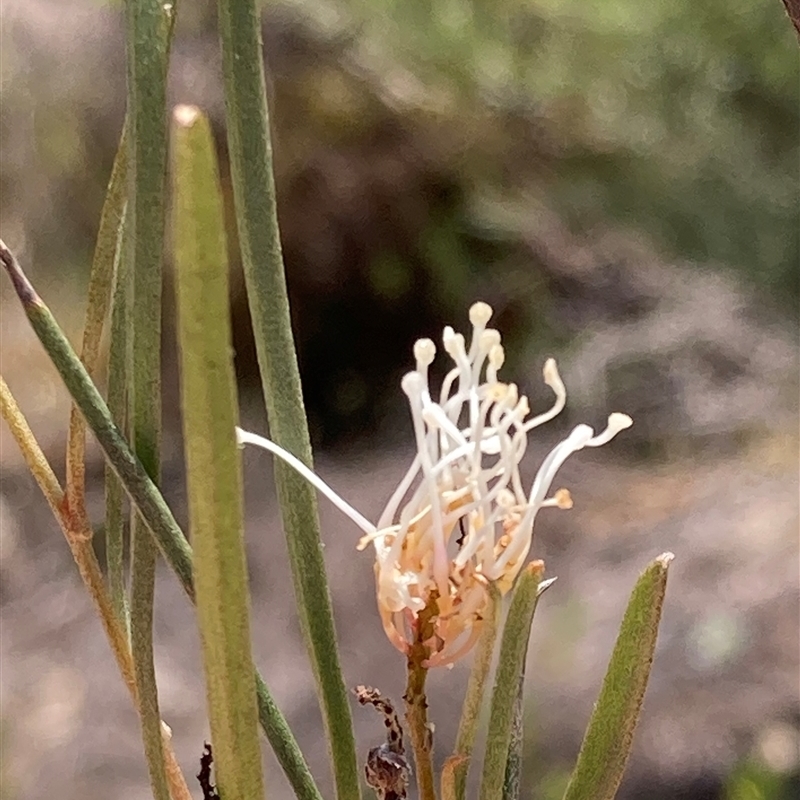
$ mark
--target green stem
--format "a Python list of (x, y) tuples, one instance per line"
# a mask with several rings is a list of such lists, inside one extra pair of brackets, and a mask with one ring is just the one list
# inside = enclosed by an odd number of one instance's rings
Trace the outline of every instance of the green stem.
[[(229, 147), (239, 239), (271, 436), (275, 442), (311, 467), (312, 457), (293, 338), (279, 235), (259, 19), (254, 0), (218, 0), (222, 46)], [(314, 488), (288, 467), (277, 462), (275, 477), (300, 620), (320, 699), (338, 799), (349, 800), (360, 797), (360, 785), (349, 700), (341, 668), (322, 549)]]
[[(169, 18), (165, 14), (162, 0), (127, 0), (128, 110), (130, 121), (129, 245), (133, 278), (133, 303), (131, 311), (133, 342), (133, 361), (131, 379), (130, 427), (132, 444), (141, 463), (154, 482), (158, 482), (160, 469), (161, 392), (161, 297), (165, 212), (165, 182), (167, 135), (165, 116)], [(140, 514), (134, 514), (131, 523), (131, 639), (137, 685), (139, 691), (143, 737), (154, 796), (159, 800), (168, 800), (169, 794), (163, 763), (160, 717), (153, 654), (152, 630), (157, 547)]]
[(433, 637), (433, 622), (439, 612), (437, 595), (433, 594), (427, 605), (419, 614), (415, 623), (414, 642), (410, 645), (407, 660), (407, 683), (404, 697), (409, 735), (414, 753), (418, 794), (419, 800), (436, 800), (436, 795), (432, 761), (433, 745), (432, 730), (428, 722), (427, 711), (428, 705), (425, 687), (428, 670), (424, 665), (430, 655), (429, 648), (424, 644)]

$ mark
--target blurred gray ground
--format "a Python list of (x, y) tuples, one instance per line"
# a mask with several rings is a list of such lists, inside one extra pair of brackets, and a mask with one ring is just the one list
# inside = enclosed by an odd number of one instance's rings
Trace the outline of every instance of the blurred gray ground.
[[(573, 489), (577, 507), (572, 512), (546, 514), (538, 522), (536, 553), (559, 579), (540, 608), (534, 627), (528, 673), (530, 775), (566, 767), (577, 751), (630, 588), (641, 566), (666, 549), (676, 553), (653, 676), (622, 797), (677, 796), (677, 789), (697, 780), (715, 785), (742, 757), (769, 758), (774, 767), (790, 769), (798, 741), (797, 438), (777, 434), (754, 443), (734, 458), (677, 461), (661, 467), (633, 467), (615, 463), (606, 452), (598, 459), (576, 458), (564, 468), (562, 482)], [(147, 798), (149, 791), (136, 720), (102, 634), (57, 531), (30, 480), (16, 471), (3, 474), (0, 687), (2, 693), (3, 797), (10, 800)], [(270, 487), (271, 471), (266, 456), (246, 454), (248, 530), (256, 659), (329, 797), (323, 737), (295, 616), (284, 548)], [(347, 683), (373, 683), (400, 701), (404, 662), (384, 638), (374, 607), (370, 556), (355, 552), (356, 531), (323, 503), (323, 531)], [(195, 773), (206, 729), (198, 647), (190, 608), (173, 577), (164, 571), (157, 586), (156, 651), (163, 716), (173, 728), (176, 750), (188, 776)], [(373, 518), (403, 470), (406, 454), (377, 452), (352, 458), (319, 458), (319, 471), (354, 504)], [(431, 675), (430, 695), (440, 757), (451, 746), (466, 670), (461, 666)], [(354, 712), (362, 755), (383, 735), (374, 716), (357, 707)], [(289, 796), (277, 767), (271, 766), (268, 780), (277, 796)], [(184, 506), (176, 474), (170, 469), (167, 480), (176, 509)]]
[[(480, 86), (481, 109), (467, 95), (468, 118), (439, 83), (431, 96), (405, 69), (383, 70), (387, 56), (341, 34), (342, 7), (320, 5), (315, 25), (277, 8), (266, 31), (278, 108), (293, 112), (275, 115), (289, 278), (307, 395), (318, 439), (340, 444), (317, 452), (318, 472), (368, 517), (376, 517), (410, 457), (397, 376), (408, 365), (413, 338), (439, 335), (443, 321), (464, 328), (469, 301), (481, 298), (494, 304), (511, 353), (505, 377), (519, 382), (536, 410), (550, 402), (539, 376), (546, 355), (557, 354), (570, 399), (564, 422), (532, 444), (528, 474), (569, 423), (599, 424), (612, 409), (631, 413), (636, 425), (600, 452), (581, 453), (565, 465), (559, 482), (572, 490), (576, 508), (539, 516), (534, 551), (559, 578), (537, 611), (529, 661), (527, 781), (546, 800), (574, 759), (631, 586), (643, 565), (666, 549), (676, 553), (653, 675), (622, 798), (713, 798), (732, 769), (747, 759), (785, 775), (798, 771), (800, 641), (798, 553), (798, 358), (796, 324), (763, 290), (740, 281), (714, 259), (670, 257), (622, 219), (576, 225), (555, 209), (554, 195), (605, 210), (609, 198), (584, 176), (564, 188), (552, 176), (618, 146), (582, 115), (581, 98), (569, 93), (513, 116), (520, 98)], [(150, 797), (135, 715), (61, 537), (4, 426), (0, 428), (0, 787), (1, 800), (133, 800)], [(79, 333), (87, 256), (122, 114), (123, 42), (117, 8), (93, 2), (3, 2), (2, 230), (70, 335)], [(779, 143), (766, 127), (751, 134), (764, 152), (758, 168), (739, 146), (741, 130), (723, 131), (713, 109), (729, 109), (755, 87), (753, 46), (734, 65), (712, 52), (708, 69), (685, 32), (658, 51), (663, 59), (686, 57), (717, 87), (742, 80), (716, 107), (705, 93), (693, 99), (697, 129), (651, 145), (646, 158), (669, 163), (653, 193), (656, 208), (682, 194), (700, 207), (700, 227), (724, 238), (749, 237), (773, 260), (754, 263), (792, 273), (793, 232), (779, 225), (788, 203)], [(325, 791), (331, 797), (320, 720), (298, 627), (266, 454), (245, 453), (255, 656)], [(358, 531), (322, 502), (323, 532), (347, 682), (373, 684), (400, 701), (404, 663), (384, 638), (375, 610), (370, 554), (355, 552)], [(203, 688), (192, 611), (166, 569), (158, 579), (156, 649), (162, 708), (187, 776), (196, 773), (204, 737)], [(62, 461), (68, 401), (4, 282), (0, 280), (2, 371), (57, 469)], [(184, 34), (175, 41), (174, 99), (199, 101), (221, 120), (214, 38), (203, 3), (185, 6)], [(179, 519), (185, 519), (174, 367), (167, 323), (164, 486)], [(440, 759), (450, 751), (467, 664), (431, 675), (431, 702)], [(245, 425), (265, 429), (247, 383), (254, 366), (245, 331), (237, 341)], [(359, 748), (363, 755), (381, 737), (383, 727), (369, 710), (355, 709)], [(90, 446), (93, 516), (102, 519), (101, 460)], [(619, 122), (627, 142), (649, 131), (645, 108)], [(765, 89), (755, 104), (780, 129), (780, 99)], [(717, 187), (719, 202), (680, 182), (683, 169)], [(616, 100), (606, 92), (591, 109), (608, 123)], [(288, 797), (288, 789), (268, 753), (274, 796)], [(711, 162), (740, 182), (729, 190), (714, 183)], [(551, 53), (560, 40), (550, 18), (539, 50)], [(625, 150), (610, 182), (636, 164)], [(706, 141), (710, 160), (693, 162), (695, 144)], [(233, 298), (236, 325), (245, 317), (237, 288)], [(470, 212), (469, 236), (451, 221)], [(770, 60), (768, 89), (781, 70)], [(754, 220), (747, 197), (766, 215)], [(751, 28), (765, 41), (768, 23)]]
[[(690, 391), (673, 397), (683, 422), (668, 439), (674, 449), (670, 459), (626, 460), (624, 437), (591, 456), (578, 454), (561, 470), (560, 483), (571, 488), (576, 508), (569, 512), (547, 512), (537, 522), (535, 554), (559, 577), (536, 616), (528, 671), (529, 724), (529, 781), (564, 772), (575, 757), (630, 588), (645, 563), (667, 549), (675, 553), (656, 664), (622, 797), (715, 797), (723, 778), (744, 758), (768, 763), (774, 770), (790, 772), (798, 767), (798, 463), (792, 339), (739, 317), (720, 345), (736, 356), (736, 335), (751, 353), (741, 352), (742, 374), (727, 381), (721, 416), (704, 430), (703, 419), (690, 419)], [(65, 798), (147, 798), (148, 785), (139, 745), (137, 722), (68, 554), (36, 488), (20, 467), (17, 455), (4, 438), (2, 502), (0, 689), (2, 693), (3, 797), (9, 800), (43, 800), (55, 795)], [(248, 543), (254, 616), (255, 657), (329, 795), (323, 739), (311, 681), (293, 609), (292, 591), (271, 487), (271, 466), (265, 453), (246, 452)], [(347, 683), (374, 683), (397, 700), (402, 696), (403, 660), (385, 640), (375, 613), (370, 555), (354, 551), (358, 533), (334, 509), (322, 502), (322, 525)], [(156, 652), (164, 719), (173, 727), (175, 747), (188, 775), (193, 774), (206, 735), (198, 649), (191, 611), (175, 580), (164, 571), (157, 587)], [(380, 446), (318, 457), (318, 471), (368, 517), (375, 517), (404, 470), (411, 453)], [(434, 672), (430, 682), (432, 717), (442, 758), (453, 740), (466, 666)], [(666, 312), (658, 313), (621, 338), (656, 349), (661, 328), (699, 340), (688, 319), (675, 325)], [(747, 299), (724, 281), (703, 284), (707, 300), (713, 286), (730, 293), (711, 303), (702, 326), (723, 328), (734, 297), (745, 310)], [(662, 285), (661, 300), (679, 320), (690, 273), (661, 264), (658, 274), (679, 279)], [(376, 744), (382, 725), (362, 709), (354, 709), (361, 753)], [(179, 518), (185, 517), (181, 472), (172, 459), (163, 479)], [(561, 368), (568, 387), (580, 381), (583, 369), (580, 349)], [(554, 441), (543, 441), (534, 447), (530, 469)], [(270, 783), (289, 796), (275, 765), (270, 768)], [(244, 411), (245, 425), (263, 429), (259, 415)], [(540, 386), (531, 396), (535, 408), (548, 402)], [(674, 377), (692, 382), (691, 360)], [(704, 407), (705, 425), (713, 417), (713, 402)], [(762, 404), (742, 402), (767, 391)], [(587, 411), (589, 422), (600, 420), (601, 410)], [(585, 352), (595, 354), (596, 340), (588, 339)], [(99, 516), (102, 498), (94, 493), (94, 510)], [(604, 331), (610, 343), (623, 332)]]

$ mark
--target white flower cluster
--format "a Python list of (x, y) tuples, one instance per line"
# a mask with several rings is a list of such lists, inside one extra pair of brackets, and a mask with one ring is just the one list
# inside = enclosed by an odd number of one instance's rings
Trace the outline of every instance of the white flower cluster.
[(387, 636), (404, 653), (414, 640), (419, 612), (435, 602), (432, 638), (426, 643), (430, 655), (426, 666), (450, 665), (470, 650), (478, 637), (491, 581), (504, 593), (511, 587), (529, 552), (535, 516), (541, 507), (571, 508), (570, 493), (562, 489), (548, 496), (556, 472), (569, 455), (581, 449), (604, 444), (633, 423), (626, 414), (611, 414), (606, 429), (597, 435), (588, 425), (579, 425), (546, 456), (528, 492), (523, 488), (518, 468), (527, 448), (529, 432), (557, 415), (565, 406), (566, 392), (553, 359), (544, 364), (544, 381), (556, 394), (551, 410), (529, 419), (528, 399), (520, 395), (516, 385), (499, 382), (497, 374), (505, 359), (499, 331), (486, 327), (493, 311), (481, 301), (470, 308), (471, 343), (448, 326), (443, 333), (443, 347), (455, 364), (445, 377), (436, 401), (431, 396), (428, 371), (437, 351), (431, 339), (420, 339), (413, 348), (417, 367), (403, 378), (402, 387), (409, 400), (418, 453), (374, 526), (295, 458), (264, 438), (239, 431), (239, 441), (265, 447), (295, 467), (365, 531), (358, 549), (374, 544), (378, 605)]

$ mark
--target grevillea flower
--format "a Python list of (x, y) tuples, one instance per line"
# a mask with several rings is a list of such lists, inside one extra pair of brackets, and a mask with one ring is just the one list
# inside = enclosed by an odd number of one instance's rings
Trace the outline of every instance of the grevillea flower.
[(541, 507), (571, 508), (572, 500), (566, 488), (549, 494), (556, 473), (568, 456), (583, 448), (603, 445), (633, 422), (626, 414), (611, 413), (606, 429), (597, 435), (588, 425), (579, 425), (545, 457), (529, 490), (524, 489), (518, 469), (533, 429), (557, 416), (565, 406), (566, 392), (553, 359), (545, 361), (543, 378), (556, 397), (551, 409), (531, 418), (527, 397), (520, 395), (516, 385), (497, 380), (505, 357), (499, 332), (487, 326), (493, 310), (482, 301), (470, 307), (471, 343), (449, 326), (443, 332), (443, 348), (453, 362), (436, 399), (432, 396), (428, 372), (437, 350), (432, 340), (420, 339), (413, 348), (417, 368), (404, 376), (401, 385), (409, 401), (417, 453), (375, 525), (371, 523), (296, 458), (265, 438), (237, 429), (239, 443), (263, 446), (293, 466), (365, 532), (358, 549), (374, 545), (378, 607), (385, 630), (392, 643), (404, 654), (415, 639), (417, 617), (425, 607), (433, 608), (433, 636), (425, 643), (430, 654), (426, 666), (450, 665), (470, 650), (478, 638), (492, 582), (502, 594), (509, 590), (529, 554), (535, 517)]

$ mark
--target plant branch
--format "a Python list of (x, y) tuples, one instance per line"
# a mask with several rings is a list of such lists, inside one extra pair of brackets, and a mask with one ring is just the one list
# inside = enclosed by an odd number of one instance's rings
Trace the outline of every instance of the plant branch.
[(788, 15), (799, 38), (800, 36), (800, 0), (783, 0), (783, 4)]
[(410, 645), (407, 660), (407, 684), (404, 696), (409, 735), (414, 753), (418, 794), (419, 800), (436, 800), (436, 795), (432, 761), (433, 743), (432, 729), (428, 722), (427, 713), (428, 704), (425, 689), (428, 668), (424, 665), (430, 656), (429, 647), (424, 643), (430, 640), (434, 633), (433, 622), (439, 612), (438, 597), (434, 591), (426, 607), (420, 612), (415, 623), (414, 642)]
[[(162, 495), (147, 474), (113, 421), (105, 403), (58, 324), (25, 275), (18, 261), (0, 239), (0, 261), (7, 272), (32, 327), (80, 410), (129, 497), (158, 541), (161, 550), (190, 599), (194, 602), (191, 549)], [(256, 672), (255, 677), (260, 723), (296, 795), (301, 800), (323, 800), (285, 718), (275, 703), (262, 677)]]
[[(82, 580), (95, 606), (124, 682), (130, 692), (135, 708), (139, 711), (139, 698), (135, 680), (133, 662), (127, 634), (116, 614), (104, 583), (102, 573), (91, 544), (92, 532), (83, 519), (70, 514), (68, 500), (4, 379), (0, 375), (0, 413), (7, 423), (30, 469), (47, 500), (64, 534)], [(163, 745), (164, 766), (172, 800), (191, 800), (191, 796), (170, 743), (168, 726), (159, 721)]]
[(115, 472), (120, 479), (134, 504), (150, 528), (189, 596), (193, 598), (193, 585), (190, 546), (160, 492), (114, 422), (103, 399), (62, 330), (25, 275), (18, 262), (4, 243), (0, 240), (0, 259), (10, 278), (28, 319)]

